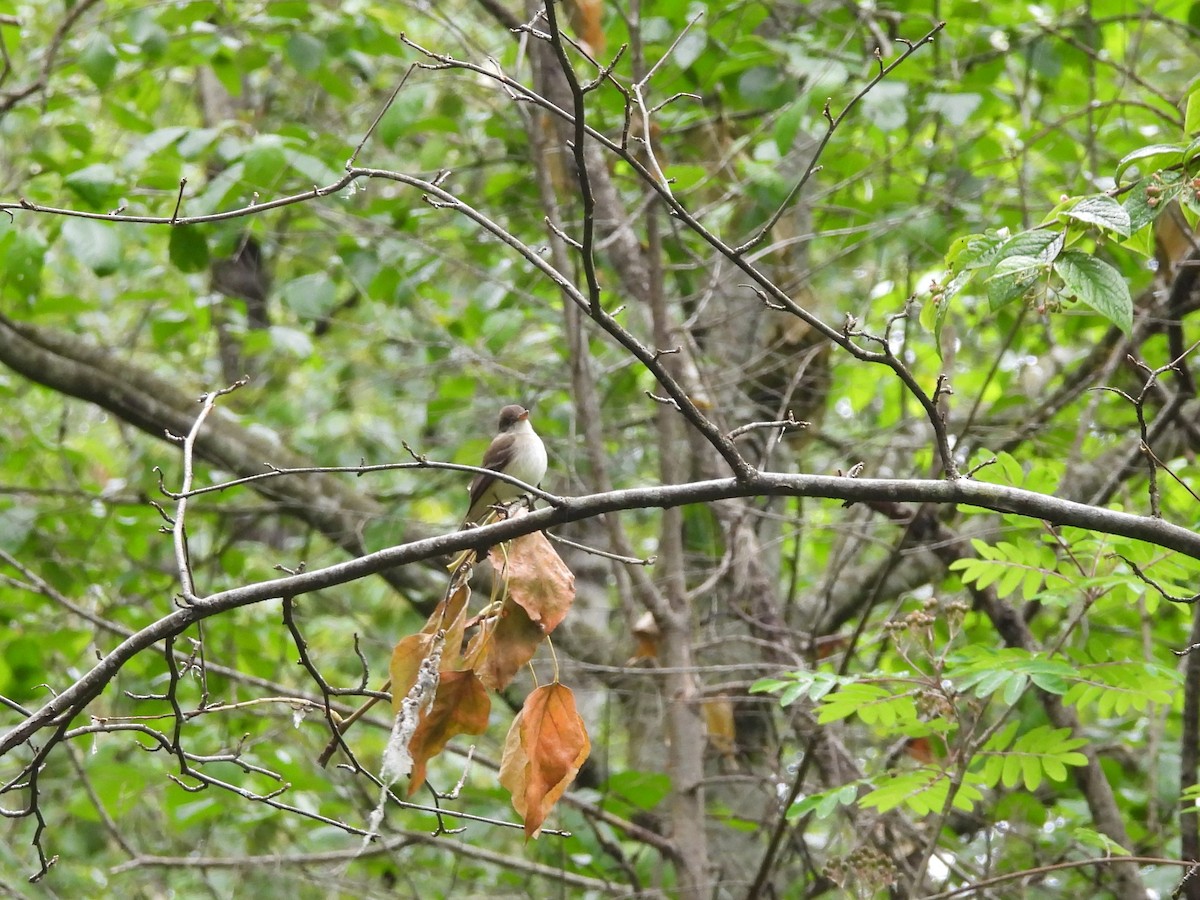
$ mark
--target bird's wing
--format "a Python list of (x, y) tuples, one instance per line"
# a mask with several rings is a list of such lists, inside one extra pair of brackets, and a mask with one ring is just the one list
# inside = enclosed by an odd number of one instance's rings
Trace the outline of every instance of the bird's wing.
[[(516, 436), (512, 434), (503, 434), (494, 439), (485, 453), (481, 465), (485, 469), (502, 470), (509, 461)], [(470, 506), (474, 506), (495, 481), (494, 476), (480, 473), (473, 478), (470, 485)]]

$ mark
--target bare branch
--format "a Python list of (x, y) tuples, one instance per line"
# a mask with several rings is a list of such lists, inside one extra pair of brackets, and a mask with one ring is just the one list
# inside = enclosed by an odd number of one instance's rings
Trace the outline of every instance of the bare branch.
[(495, 544), (558, 525), (620, 510), (671, 507), (741, 497), (768, 496), (818, 497), (860, 503), (923, 503), (973, 506), (1135, 539), (1200, 560), (1200, 534), (1158, 519), (1110, 510), (1021, 489), (960, 479), (952, 480), (869, 479), (766, 472), (754, 472), (746, 479), (730, 478), (684, 484), (614, 491), (566, 500), (561, 508), (548, 508), (472, 530), (454, 532), (393, 547), (332, 566), (212, 594), (143, 628), (114, 649), (96, 666), (0, 739), (0, 756), (57, 721), (67, 722), (86, 708), (130, 658), (163, 639), (177, 635), (204, 618), (261, 601), (299, 595), (345, 583), (386, 569), (453, 554), (485, 543)]
[(845, 118), (872, 89), (924, 45), (932, 43), (935, 37), (947, 24), (943, 20), (916, 42), (903, 41), (907, 46), (905, 52), (885, 68), (876, 49), (876, 58), (880, 60), (880, 71), (853, 97), (836, 117), (831, 116), (829, 100), (825, 104), (823, 114), (828, 124), (826, 131), (816, 148), (806, 170), (790, 190), (777, 209), (752, 237), (732, 251), (737, 256), (741, 256), (763, 241), (810, 179), (819, 169), (818, 163), (834, 133)]

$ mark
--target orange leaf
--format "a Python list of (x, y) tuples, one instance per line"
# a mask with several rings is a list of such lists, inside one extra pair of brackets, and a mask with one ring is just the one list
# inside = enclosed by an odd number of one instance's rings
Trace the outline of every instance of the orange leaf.
[(487, 728), (490, 709), (490, 700), (486, 690), (473, 671), (443, 671), (430, 711), (421, 720), (409, 744), (409, 748), (414, 762), (408, 793), (410, 797), (425, 780), (427, 762), (443, 750), (450, 739), (459, 734), (482, 734)]
[(540, 532), (516, 538), (506, 544), (504, 549), (493, 547), (488, 554), (495, 571), (503, 573), (509, 596), (526, 611), (532, 621), (540, 624), (545, 634), (550, 634), (565, 617), (573, 602), (575, 594), (574, 576), (556, 552), (544, 534)]
[(470, 642), (464, 655), (469, 666), (475, 669), (485, 687), (492, 690), (501, 690), (509, 684), (518, 672), (533, 656), (544, 637), (542, 630), (511, 597), (504, 602), (497, 618), (484, 625)]
[(932, 763), (934, 759), (933, 747), (927, 737), (917, 737), (908, 740), (905, 747), (905, 753), (911, 758), (926, 764)]
[(605, 36), (601, 26), (602, 5), (601, 0), (572, 0), (565, 5), (572, 28), (582, 42), (586, 44), (593, 56), (598, 56), (605, 51)]
[(392, 687), (392, 699), (393, 715), (398, 714), (402, 702), (416, 682), (421, 664), (429, 654), (433, 646), (435, 638), (433, 634), (419, 633), (404, 637), (395, 645), (389, 666), (389, 671)]
[(432, 634), (441, 629), (450, 630), (460, 617), (464, 614), (470, 595), (469, 587), (463, 584), (453, 595), (440, 601), (422, 629), (423, 633)]
[(836, 634), (817, 638), (815, 642), (816, 656), (818, 660), (822, 660), (832, 656), (842, 650), (850, 644), (849, 638), (845, 635)]
[[(537, 688), (528, 698), (514, 722), (506, 743), (501, 770), (501, 783), (512, 792), (514, 806), (524, 819), (526, 837), (537, 837), (550, 810), (573, 780), (590, 751), (590, 744), (584, 724), (576, 709), (572, 692), (559, 682)], [(514, 747), (514, 732), (520, 735)]]
[(525, 710), (521, 710), (515, 716), (505, 740), (498, 780), (500, 784), (510, 792), (514, 808), (524, 821), (526, 814), (526, 776), (529, 761), (522, 744), (522, 726)]
[(433, 634), (442, 629), (446, 632), (445, 642), (440, 667), (441, 672), (451, 671), (459, 668), (466, 621), (466, 610), (470, 595), (469, 587), (462, 585), (451, 597), (441, 600), (422, 630), (423, 633)]

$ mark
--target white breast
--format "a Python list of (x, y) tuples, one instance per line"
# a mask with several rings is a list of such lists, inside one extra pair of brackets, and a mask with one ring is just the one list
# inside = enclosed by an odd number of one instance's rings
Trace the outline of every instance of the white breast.
[[(506, 469), (506, 473), (532, 486), (537, 486), (544, 477), (548, 463), (547, 454), (543, 443), (527, 421), (523, 421), (514, 430), (515, 442), (513, 459)], [(496, 490), (499, 500), (513, 499), (521, 495), (520, 489), (513, 485), (497, 481)]]

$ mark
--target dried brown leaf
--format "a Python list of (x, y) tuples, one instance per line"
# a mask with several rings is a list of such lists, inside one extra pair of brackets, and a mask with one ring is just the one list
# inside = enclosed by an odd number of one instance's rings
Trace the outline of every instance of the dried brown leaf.
[(575, 578), (543, 533), (539, 532), (517, 538), (501, 547), (493, 547), (489, 553), (490, 560), (505, 582), (509, 596), (527, 612), (530, 619), (540, 624), (545, 634), (551, 633), (561, 622), (571, 607), (575, 594)]
[(474, 671), (442, 671), (432, 707), (422, 718), (408, 746), (414, 762), (408, 791), (409, 797), (425, 782), (427, 762), (442, 751), (450, 739), (460, 734), (482, 734), (487, 728), (490, 709), (490, 698)]
[(548, 813), (575, 777), (590, 751), (590, 743), (582, 717), (578, 715), (571, 690), (557, 682), (536, 689), (527, 699), (523, 708), (514, 721), (506, 740), (499, 782), (512, 793), (514, 807), (524, 820), (526, 838), (537, 837)]
[(401, 703), (417, 681), (420, 665), (429, 654), (435, 641), (434, 634), (420, 633), (404, 637), (395, 645), (389, 665), (389, 672), (392, 688), (392, 706), (394, 715), (399, 713)]

